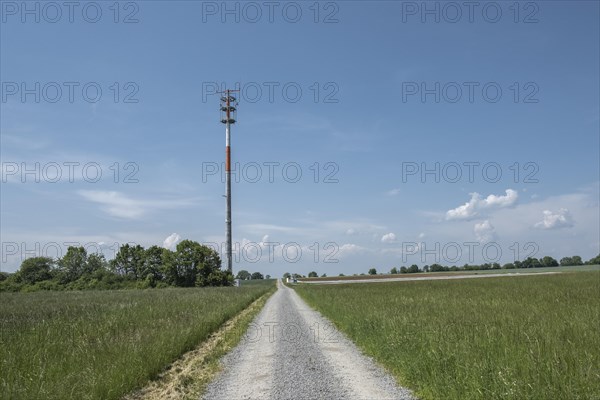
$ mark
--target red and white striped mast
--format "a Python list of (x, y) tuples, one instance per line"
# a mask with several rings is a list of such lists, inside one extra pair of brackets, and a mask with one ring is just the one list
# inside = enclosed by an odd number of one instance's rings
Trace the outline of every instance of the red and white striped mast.
[(226, 243), (227, 269), (229, 273), (233, 274), (232, 267), (232, 230), (231, 207), (231, 154), (230, 145), (231, 125), (236, 122), (237, 100), (231, 93), (239, 90), (234, 90), (226, 89), (220, 99), (221, 121), (226, 126), (226, 153), (225, 164), (226, 186)]

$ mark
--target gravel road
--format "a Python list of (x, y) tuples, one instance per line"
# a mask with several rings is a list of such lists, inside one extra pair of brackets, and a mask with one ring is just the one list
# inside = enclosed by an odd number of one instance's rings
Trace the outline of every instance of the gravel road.
[(409, 391), (398, 386), (392, 377), (359, 351), (353, 343), (347, 339), (317, 312), (311, 309), (293, 290), (286, 287), (278, 281), (278, 290), (268, 301), (263, 309), (253, 322), (241, 343), (223, 359), (224, 370), (208, 387), (204, 399), (237, 400), (242, 399), (415, 399)]

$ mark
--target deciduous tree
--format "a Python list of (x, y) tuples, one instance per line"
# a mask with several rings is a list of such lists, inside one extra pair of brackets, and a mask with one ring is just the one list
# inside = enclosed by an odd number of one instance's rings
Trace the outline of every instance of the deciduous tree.
[(46, 257), (32, 257), (34, 258), (29, 258), (23, 261), (18, 272), (21, 282), (28, 284), (34, 284), (38, 282), (51, 279), (52, 277), (51, 271), (54, 264), (53, 259)]
[(171, 267), (176, 286), (201, 286), (214, 285), (229, 278), (222, 275), (220, 270), (221, 262), (219, 255), (212, 249), (197, 242), (189, 240), (185, 240), (177, 244)]
[(111, 262), (111, 266), (113, 271), (121, 275), (126, 275), (138, 279), (142, 277), (144, 265), (145, 252), (142, 246), (126, 244), (121, 246), (115, 257)]
[[(236, 278), (238, 279), (247, 280), (251, 279), (251, 273), (250, 273), (246, 270), (241, 270), (237, 273)], [(284, 273), (284, 277), (285, 279), (285, 275)], [(288, 273), (287, 273), (288, 275), (290, 274)]]
[(543, 266), (546, 267), (554, 267), (559, 265), (557, 261), (552, 257), (548, 256), (544, 256), (540, 261)]
[(67, 249), (67, 253), (57, 262), (59, 269), (59, 279), (61, 283), (65, 283), (72, 282), (81, 277), (86, 270), (87, 265), (87, 251), (82, 247), (75, 247), (71, 246)]
[(263, 279), (264, 279), (264, 276), (259, 272), (255, 272), (253, 273), (252, 273), (251, 277), (253, 280), (260, 279), (258, 280)]

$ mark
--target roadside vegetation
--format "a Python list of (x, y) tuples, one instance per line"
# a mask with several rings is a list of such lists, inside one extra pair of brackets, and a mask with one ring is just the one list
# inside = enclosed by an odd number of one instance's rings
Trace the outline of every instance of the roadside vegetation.
[(368, 354), (385, 366), (403, 385), (413, 389), (421, 399), (600, 399), (600, 337), (597, 330), (600, 325), (600, 271), (478, 280), (455, 280), (326, 285), (295, 285), (295, 290), (312, 306), (321, 312)]
[(0, 308), (1, 329), (0, 334), (0, 364), (2, 368), (0, 383), (2, 398), (13, 399), (117, 399), (157, 377), (170, 363), (205, 340), (228, 320), (235, 316), (264, 294), (273, 288), (274, 281), (260, 280), (246, 283), (242, 287), (198, 288), (170, 288), (155, 290), (74, 291), (64, 292), (41, 291), (33, 293), (3, 293)]
[[(94, 253), (88, 254), (84, 247), (69, 247), (65, 255), (57, 260), (46, 257), (37, 257), (25, 259), (17, 272), (12, 274), (0, 273), (0, 291), (6, 292), (52, 290), (112, 289), (170, 287), (227, 286), (233, 284), (233, 276), (225, 271), (221, 270), (221, 259), (215, 250), (194, 241), (184, 240), (178, 244), (175, 251), (155, 246), (145, 249), (141, 246), (125, 244), (119, 250), (113, 260), (107, 261), (102, 254)], [(251, 275), (252, 279), (263, 279), (262, 273), (256, 272)]]

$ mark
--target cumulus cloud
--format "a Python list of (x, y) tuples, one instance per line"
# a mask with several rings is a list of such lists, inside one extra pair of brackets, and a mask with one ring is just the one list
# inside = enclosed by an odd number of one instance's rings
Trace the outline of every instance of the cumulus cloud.
[(381, 238), (381, 242), (386, 243), (392, 243), (396, 241), (396, 236), (395, 234), (390, 232), (391, 233), (384, 234)]
[(516, 191), (508, 188), (505, 192), (507, 194), (504, 196), (498, 196), (491, 194), (485, 199), (483, 200), (482, 207), (483, 208), (491, 207), (495, 206), (500, 207), (507, 207), (512, 205), (517, 201), (518, 195)]
[(508, 189), (504, 192), (507, 194), (498, 196), (493, 194), (488, 195), (486, 198), (482, 198), (479, 193), (471, 193), (471, 199), (466, 203), (460, 206), (446, 212), (446, 220), (452, 220), (469, 219), (478, 215), (481, 210), (496, 208), (502, 208), (511, 206), (517, 201), (518, 193), (514, 190)]
[(356, 233), (355, 229), (351, 228), (350, 228), (346, 230), (346, 235), (352, 235), (356, 234)]
[(167, 237), (163, 242), (163, 248), (171, 250), (175, 250), (177, 244), (181, 239), (180, 235), (176, 233), (173, 233)]
[(535, 224), (535, 227), (543, 229), (556, 229), (570, 227), (574, 226), (573, 219), (568, 209), (564, 208), (560, 208), (558, 212), (555, 213), (549, 210), (543, 210), (543, 216), (544, 214), (543, 220)]
[[(362, 247), (355, 244), (353, 244), (347, 243), (349, 244), (344, 244), (340, 246), (338, 251), (337, 254), (340, 257), (344, 257), (349, 256), (356, 255), (365, 251), (366, 249)], [(332, 257), (335, 258), (335, 255)]]
[(496, 234), (494, 226), (487, 220), (480, 223), (476, 223), (474, 226), (474, 232), (477, 240), (481, 243), (485, 243), (492, 242), (496, 238)]

